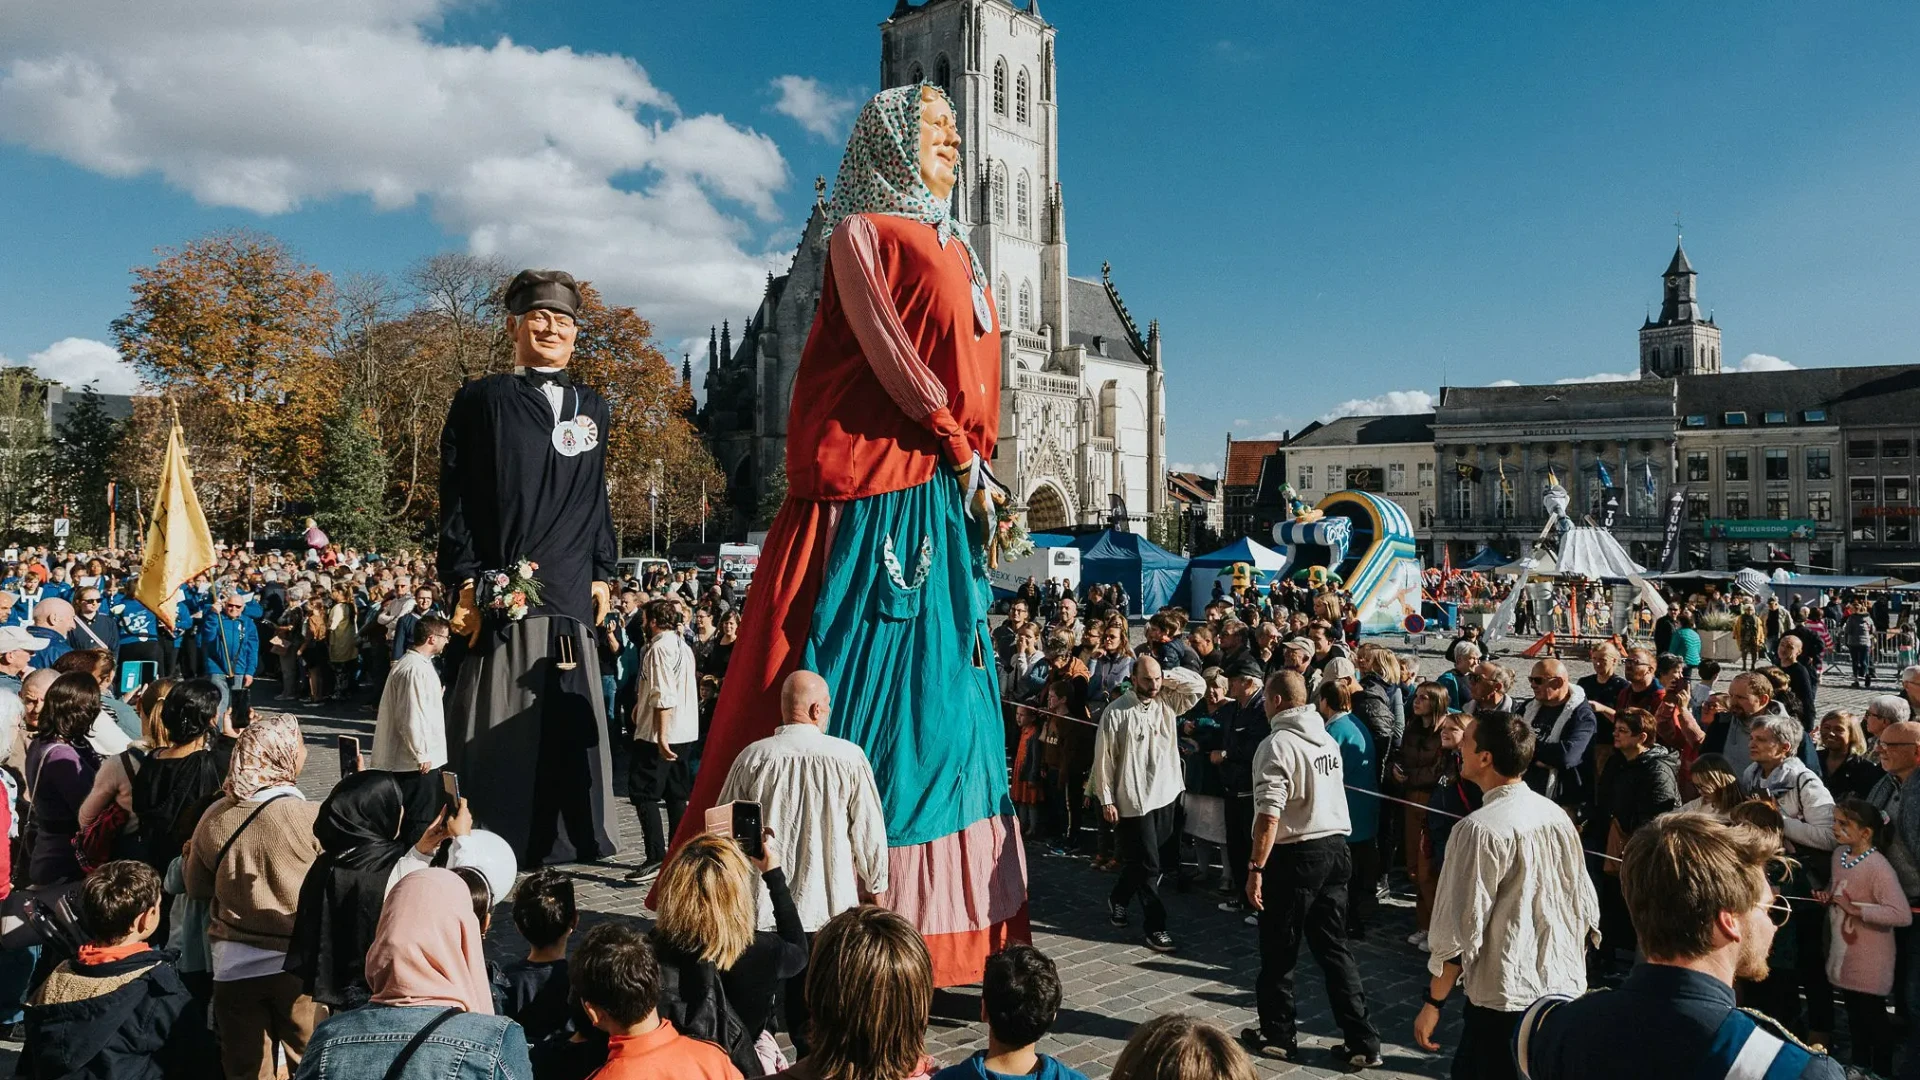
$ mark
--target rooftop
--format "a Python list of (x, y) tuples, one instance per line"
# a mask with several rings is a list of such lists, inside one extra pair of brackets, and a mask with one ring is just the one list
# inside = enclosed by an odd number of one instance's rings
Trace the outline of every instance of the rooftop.
[(1328, 422), (1311, 424), (1285, 444), (1290, 448), (1417, 443), (1433, 443), (1434, 412), (1414, 414), (1359, 416), (1341, 417)]
[(1226, 466), (1221, 483), (1231, 487), (1251, 487), (1259, 484), (1263, 465), (1267, 458), (1280, 450), (1283, 444), (1280, 440), (1229, 440)]

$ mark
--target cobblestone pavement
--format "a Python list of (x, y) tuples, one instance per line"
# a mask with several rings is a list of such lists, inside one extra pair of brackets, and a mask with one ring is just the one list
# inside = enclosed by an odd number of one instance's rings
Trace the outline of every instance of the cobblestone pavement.
[[(1257, 930), (1215, 906), (1220, 898), (1204, 886), (1184, 894), (1166, 889), (1171, 931), (1180, 948), (1167, 956), (1148, 950), (1141, 937), (1138, 909), (1128, 930), (1109, 926), (1103, 906), (1114, 876), (1093, 870), (1086, 860), (1032, 853), (1029, 858), (1031, 914), (1036, 944), (1058, 963), (1066, 993), (1059, 1021), (1042, 1048), (1101, 1080), (1136, 1024), (1163, 1013), (1180, 1012), (1206, 1017), (1234, 1032), (1254, 1022), (1253, 982), (1258, 966)], [(1426, 984), (1425, 957), (1404, 942), (1414, 926), (1403, 874), (1394, 876), (1395, 898), (1380, 908), (1367, 940), (1355, 943), (1375, 1022), (1385, 1041), (1385, 1066), (1365, 1074), (1382, 1077), (1443, 1077), (1458, 1034), (1460, 1007), (1453, 1004), (1441, 1029), (1442, 1052), (1434, 1056), (1412, 1046), (1411, 1025)], [(646, 887), (626, 884), (623, 873), (638, 861), (639, 829), (633, 811), (623, 800), (620, 811), (622, 855), (604, 868), (582, 868), (577, 881), (583, 928), (606, 918), (647, 918), (642, 905)], [(311, 753), (301, 786), (311, 797), (320, 798), (337, 781), (336, 735), (357, 734), (370, 744), (371, 708), (298, 709)], [(986, 1044), (976, 989), (940, 994), (928, 1048), (942, 1063), (953, 1063)], [(1304, 948), (1296, 974), (1303, 1045), (1330, 1046), (1341, 1039), (1326, 1005), (1319, 971)], [(1817, 704), (1822, 708), (1861, 708), (1870, 694), (1849, 688), (1844, 669), (1830, 668)], [(493, 958), (504, 961), (524, 949), (504, 907), (496, 912), (489, 938)], [(1338, 1068), (1259, 1061), (1261, 1076), (1296, 1077), (1341, 1075)], [(1422, 673), (1431, 676), (1443, 669), (1443, 662), (1429, 652), (1421, 660)], [(0, 1070), (7, 1071), (18, 1044), (0, 1043)], [(1588, 673), (1587, 664), (1568, 662), (1575, 677)], [(1523, 677), (1528, 661), (1506, 658)], [(271, 684), (261, 687), (260, 699), (271, 699)]]

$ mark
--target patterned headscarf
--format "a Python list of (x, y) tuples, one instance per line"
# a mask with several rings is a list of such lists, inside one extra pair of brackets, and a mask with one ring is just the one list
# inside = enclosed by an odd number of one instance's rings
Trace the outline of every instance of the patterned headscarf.
[(225, 792), (237, 801), (247, 801), (262, 789), (293, 784), (298, 778), (302, 737), (297, 721), (288, 714), (256, 711), (249, 726), (243, 730), (233, 751), (229, 775), (225, 785)]
[(976, 284), (987, 280), (978, 259), (951, 212), (951, 200), (935, 198), (920, 175), (919, 144), (923, 89), (931, 89), (952, 106), (944, 91), (935, 84), (919, 83), (882, 90), (863, 107), (856, 121), (825, 213), (828, 233), (853, 214), (885, 214), (905, 217), (934, 226), (943, 247), (949, 239), (957, 240), (969, 255)]

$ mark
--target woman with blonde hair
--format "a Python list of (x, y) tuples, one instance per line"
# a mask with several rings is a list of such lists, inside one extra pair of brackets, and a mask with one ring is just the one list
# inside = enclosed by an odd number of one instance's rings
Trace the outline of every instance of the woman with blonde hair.
[(1256, 1074), (1250, 1056), (1225, 1031), (1208, 1022), (1180, 1014), (1169, 1014), (1152, 1019), (1136, 1028), (1114, 1065), (1112, 1080), (1255, 1080)]
[(1689, 778), (1699, 795), (1682, 806), (1681, 810), (1698, 810), (1727, 820), (1734, 807), (1740, 804), (1745, 798), (1738, 775), (1727, 758), (1720, 754), (1703, 754), (1693, 762)]
[(897, 913), (868, 904), (839, 913), (819, 931), (806, 981), (810, 1020), (811, 1053), (795, 1067), (778, 1075), (777, 1080), (919, 1080), (932, 1074), (937, 1064), (924, 1052), (933, 992), (932, 960), (919, 932)]
[(170, 745), (162, 718), (162, 709), (170, 693), (179, 680), (169, 677), (145, 684), (141, 691), (136, 708), (141, 718), (141, 742), (150, 750), (161, 750)]
[[(684, 1034), (720, 1045), (746, 1076), (775, 1073), (786, 1064), (767, 1029), (778, 986), (807, 970), (808, 952), (805, 931), (772, 847), (770, 829), (763, 831), (760, 858), (749, 859), (735, 840), (711, 833), (696, 834), (664, 865), (656, 885), (657, 918), (650, 935), (662, 971), (659, 1013)], [(776, 931), (758, 931), (756, 875), (764, 884)]]

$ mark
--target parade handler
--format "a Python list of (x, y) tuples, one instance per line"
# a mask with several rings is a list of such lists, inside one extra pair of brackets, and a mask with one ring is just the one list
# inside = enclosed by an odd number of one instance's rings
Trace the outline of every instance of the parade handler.
[(607, 582), (615, 570), (616, 550), (604, 470), (608, 407), (597, 392), (568, 378), (582, 297), (572, 277), (562, 271), (524, 270), (509, 283), (504, 297), (515, 370), (468, 382), (455, 393), (442, 436), (439, 578), (460, 590), (452, 628), (468, 647), (448, 664), (455, 673), (448, 719), (448, 768), (456, 773), (477, 821), (509, 840), (522, 868), (569, 860), (590, 861), (616, 852), (610, 758), (596, 646), (591, 636), (611, 605)]
[(886, 89), (862, 108), (825, 215), (831, 238), (819, 306), (794, 385), (787, 443), (788, 495), (767, 537), (679, 840), (700, 827), (736, 755), (778, 723), (780, 687), (796, 667), (820, 674), (835, 705), (829, 733), (860, 745), (873, 765), (890, 845), (887, 905), (914, 923), (927, 940), (937, 986), (978, 983), (988, 955), (1028, 936), (1024, 860), (1008, 789), (982, 545), (997, 527), (995, 490), (984, 464), (993, 456), (1000, 413), (1001, 333), (984, 272), (949, 210), (960, 149), (951, 103), (940, 88), (925, 84)]

